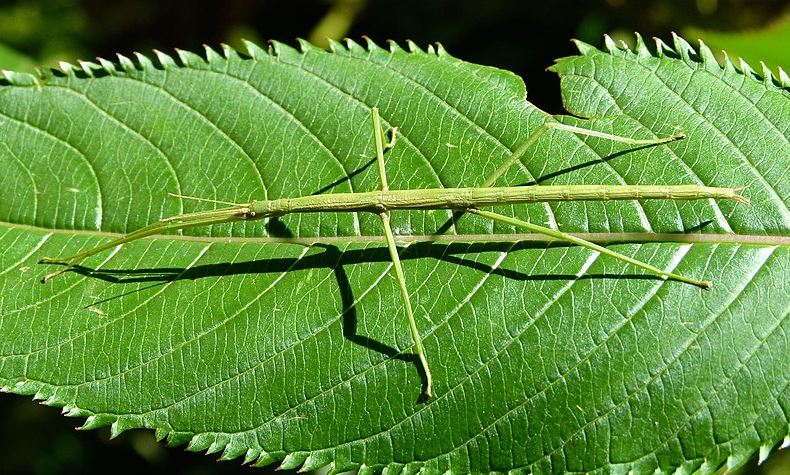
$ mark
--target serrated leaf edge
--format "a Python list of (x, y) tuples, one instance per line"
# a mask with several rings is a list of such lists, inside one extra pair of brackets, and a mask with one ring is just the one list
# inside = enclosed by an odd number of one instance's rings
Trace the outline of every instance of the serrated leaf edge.
[[(356, 470), (365, 475), (376, 473), (399, 474), (422, 474), (431, 468), (429, 462), (415, 462), (407, 464), (371, 465), (362, 464), (338, 457), (333, 448), (305, 451), (286, 452), (282, 451), (268, 452), (262, 448), (251, 447), (257, 442), (245, 434), (233, 434), (218, 432), (206, 432), (200, 433), (176, 431), (161, 425), (156, 426), (139, 416), (92, 412), (69, 403), (58, 396), (58, 388), (44, 383), (32, 380), (20, 380), (13, 384), (0, 387), (0, 392), (26, 395), (46, 406), (59, 407), (64, 416), (86, 418), (79, 430), (91, 430), (109, 426), (112, 439), (131, 429), (146, 429), (153, 430), (158, 441), (164, 441), (171, 447), (185, 445), (185, 450), (193, 452), (204, 452), (208, 455), (220, 453), (217, 461), (230, 461), (243, 457), (242, 464), (260, 467), (277, 464), (277, 470), (296, 470), (303, 472), (321, 469), (326, 469), (329, 475)], [(694, 459), (685, 461), (669, 473), (656, 468), (656, 473), (712, 475), (724, 467), (729, 471), (739, 468), (750, 460), (754, 454), (758, 453), (758, 463), (762, 464), (774, 452), (790, 447), (790, 423), (785, 428), (785, 433), (774, 442), (763, 444), (753, 450), (730, 454), (718, 463), (713, 463), (708, 459)], [(639, 460), (632, 462), (611, 464), (599, 469), (614, 473), (635, 473)], [(504, 472), (489, 472), (513, 474), (531, 473), (530, 467), (521, 467)], [(460, 475), (466, 472), (447, 470), (446, 475)]]
[(604, 51), (614, 56), (636, 59), (671, 57), (679, 59), (691, 67), (696, 68), (700, 67), (712, 71), (738, 74), (776, 89), (786, 90), (790, 89), (790, 76), (779, 66), (777, 75), (761, 60), (759, 71), (755, 70), (747, 61), (739, 57), (735, 63), (727, 52), (723, 51), (723, 65), (718, 62), (713, 52), (702, 40), (698, 40), (699, 45), (697, 50), (687, 41), (673, 32), (671, 46), (659, 38), (654, 38), (655, 46), (655, 52), (651, 51), (639, 33), (635, 33), (636, 43), (633, 49), (623, 42), (617, 43), (609, 35), (604, 36), (604, 50), (578, 40), (574, 40), (577, 49), (584, 56)]
[(242, 40), (243, 49), (237, 49), (222, 42), (218, 50), (206, 44), (202, 55), (176, 48), (173, 55), (154, 48), (149, 55), (134, 51), (131, 56), (118, 53), (115, 62), (98, 56), (95, 61), (76, 60), (75, 62), (60, 61), (57, 68), (39, 69), (34, 73), (0, 70), (0, 86), (40, 87), (53, 77), (71, 77), (81, 79), (95, 78), (105, 76), (121, 76), (134, 72), (155, 69), (186, 68), (200, 68), (235, 57), (249, 59), (276, 58), (296, 54), (304, 55), (314, 53), (349, 54), (367, 54), (386, 50), (391, 54), (398, 52), (405, 52), (416, 55), (430, 55), (440, 58), (452, 58), (441, 44), (429, 45), (424, 49), (411, 40), (406, 40), (407, 50), (403, 49), (398, 43), (391, 40), (387, 42), (388, 48), (383, 48), (369, 38), (364, 37), (364, 45), (349, 38), (341, 42), (330, 40), (328, 51), (314, 45), (303, 39), (297, 39), (297, 48), (275, 41), (269, 41), (265, 48), (247, 40)]

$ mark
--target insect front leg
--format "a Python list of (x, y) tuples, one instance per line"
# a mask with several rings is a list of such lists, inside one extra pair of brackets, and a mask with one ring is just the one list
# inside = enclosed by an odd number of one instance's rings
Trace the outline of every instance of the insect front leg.
[[(427, 399), (432, 396), (432, 378), (431, 373), (414, 316), (404, 273), (393, 234), (391, 228), (388, 210), (382, 209), (379, 213), (386, 239), (399, 287), (415, 349), (425, 377), (423, 388), (423, 397)], [(392, 128), (390, 141), (385, 144), (383, 140), (384, 132), (381, 123), (381, 119), (377, 108), (372, 108), (374, 135), (382, 191), (388, 191), (388, 185), (384, 160), (384, 149), (393, 147), (396, 139), (397, 128)]]

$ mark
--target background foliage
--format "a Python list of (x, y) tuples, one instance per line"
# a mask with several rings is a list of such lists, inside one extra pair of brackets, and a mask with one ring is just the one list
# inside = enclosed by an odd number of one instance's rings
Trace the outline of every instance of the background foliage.
[[(786, 8), (787, 1), (638, 1), (612, 0), (605, 2), (554, 2), (544, 4), (499, 0), (484, 3), (466, 0), (425, 2), (406, 0), (393, 7), (391, 2), (327, 1), (271, 2), (191, 2), (42, 0), (37, 2), (13, 1), (0, 5), (0, 41), (34, 59), (29, 62), (12, 54), (13, 62), (3, 62), (3, 68), (26, 69), (32, 64), (52, 64), (57, 59), (91, 58), (98, 55), (110, 57), (116, 52), (144, 51), (152, 47), (165, 50), (174, 47), (197, 50), (202, 43), (216, 44), (221, 41), (237, 44), (239, 38), (288, 40), (309, 35), (318, 28), (324, 32), (355, 37), (365, 34), (378, 39), (412, 39), (422, 44), (440, 40), (451, 53), (466, 60), (506, 68), (525, 76), (530, 101), (550, 112), (561, 112), (557, 76), (543, 71), (556, 58), (576, 53), (568, 38), (575, 37), (599, 45), (604, 32), (624, 37), (634, 31), (667, 38), (669, 31), (695, 26), (710, 30), (759, 29)], [(74, 433), (75, 421), (62, 418), (56, 409), (35, 406), (26, 398), (2, 397), (0, 403), (4, 424), (0, 470), (4, 473), (86, 473), (102, 471), (110, 462), (154, 473), (230, 473), (245, 470), (232, 463), (216, 464), (206, 457), (156, 445), (148, 432), (132, 432), (110, 442), (106, 431)], [(753, 470), (780, 470), (789, 463), (776, 456), (768, 465)], [(55, 434), (42, 440), (41, 432)]]

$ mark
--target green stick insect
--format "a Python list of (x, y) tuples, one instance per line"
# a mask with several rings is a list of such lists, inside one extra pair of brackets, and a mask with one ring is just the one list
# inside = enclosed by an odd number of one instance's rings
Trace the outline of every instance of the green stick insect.
[(415, 349), (424, 374), (423, 396), (430, 399), (432, 392), (432, 377), (412, 308), (405, 277), (389, 218), (390, 210), (424, 210), (447, 209), (463, 211), (584, 247), (631, 264), (661, 278), (679, 281), (706, 289), (713, 285), (710, 281), (695, 279), (667, 271), (567, 233), (482, 209), (489, 206), (550, 201), (591, 200), (671, 199), (678, 200), (703, 199), (730, 199), (745, 203), (749, 201), (734, 188), (720, 188), (692, 185), (656, 186), (628, 185), (624, 186), (592, 185), (491, 187), (498, 178), (523, 157), (527, 150), (548, 130), (556, 129), (581, 135), (598, 137), (631, 145), (656, 145), (684, 139), (686, 134), (680, 132), (653, 140), (640, 140), (589, 130), (548, 120), (525, 140), (495, 172), (477, 188), (448, 188), (405, 190), (389, 190), (383, 152), (394, 146), (397, 135), (397, 128), (390, 129), (390, 140), (385, 143), (381, 119), (377, 108), (372, 108), (373, 131), (381, 186), (380, 191), (351, 193), (338, 193), (269, 200), (257, 200), (224, 208), (169, 217), (96, 247), (72, 256), (55, 258), (44, 257), (40, 262), (59, 264), (66, 266), (44, 277), (45, 282), (73, 267), (88, 257), (122, 244), (167, 231), (221, 223), (278, 217), (292, 213), (347, 212), (369, 211), (380, 215), (388, 248), (396, 275)]

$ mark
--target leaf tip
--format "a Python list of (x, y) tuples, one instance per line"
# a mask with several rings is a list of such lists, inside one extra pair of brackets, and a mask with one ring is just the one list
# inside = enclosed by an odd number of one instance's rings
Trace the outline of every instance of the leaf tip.
[[(373, 51), (381, 48), (368, 36), (364, 34), (362, 38), (365, 42), (365, 48), (369, 51)], [(346, 41), (351, 41), (350, 39)]]
[(177, 446), (182, 445), (186, 443), (192, 439), (194, 433), (188, 432), (169, 432), (167, 438), (166, 443), (170, 446)]
[(765, 62), (761, 60), (760, 62), (762, 73), (763, 78), (765, 83), (771, 85), (769, 84), (774, 84), (777, 80), (774, 75), (771, 69)]
[(390, 53), (396, 53), (403, 50), (401, 47), (395, 40), (390, 39), (386, 41), (386, 42), (388, 46), (388, 49)]
[(311, 43), (307, 40), (300, 37), (296, 39), (299, 49), (300, 53), (307, 54), (311, 52), (322, 51), (321, 49)]
[(134, 52), (133, 54), (138, 63), (142, 69), (156, 69), (154, 63), (145, 55), (139, 52)]
[(435, 44), (435, 48), (436, 54), (438, 57), (452, 57), (446, 50), (441, 42), (436, 42)]
[(93, 414), (86, 419), (82, 426), (79, 427), (78, 430), (93, 430), (99, 428), (108, 426), (112, 424), (116, 421), (117, 417), (113, 415), (107, 414)]
[(345, 49), (342, 43), (338, 42), (338, 41), (333, 39), (329, 39), (328, 41), (328, 45), (329, 51), (335, 54), (342, 52)]
[(117, 52), (116, 56), (121, 67), (126, 73), (131, 73), (136, 69), (134, 64), (132, 60), (127, 56)]
[(604, 36), (604, 42), (605, 48), (607, 52), (612, 53), (616, 52), (619, 50), (618, 46), (614, 40), (610, 35), (606, 34)]
[(98, 57), (97, 60), (105, 72), (107, 72), (109, 75), (116, 76), (120, 73), (119, 72), (115, 64), (111, 61), (104, 58)]
[(72, 76), (76, 74), (77, 67), (74, 65), (68, 62), (64, 61), (60, 61), (57, 63), (60, 70), (60, 71), (67, 75), (68, 75)]
[(220, 43), (220, 48), (222, 52), (222, 56), (227, 60), (234, 58), (239, 58), (239, 52), (233, 47), (226, 43)]
[(74, 417), (72, 418), (81, 417), (89, 417), (90, 413), (77, 407), (70, 405), (64, 405), (61, 410), (61, 413), (66, 417)]
[(132, 427), (124, 417), (120, 417), (113, 421), (110, 425), (110, 439), (115, 439), (124, 432)]
[(277, 458), (270, 453), (265, 451), (261, 451), (256, 457), (254, 461), (251, 465), (255, 467), (261, 467), (272, 464), (277, 461)]
[(213, 454), (218, 453), (222, 451), (227, 447), (229, 440), (227, 437), (228, 436), (222, 437), (217, 436), (213, 442), (209, 446), (206, 450), (206, 454)]
[(712, 50), (704, 43), (702, 39), (698, 39), (699, 46), (698, 51), (703, 65), (709, 70), (720, 70), (721, 67), (714, 54)]
[(155, 439), (159, 442), (163, 441), (167, 436), (168, 434), (167, 428), (160, 426), (155, 428), (154, 433)]
[(20, 86), (34, 86), (32, 85), (40, 86), (38, 78), (32, 74), (19, 72), (8, 70), (2, 70), (0, 73), (4, 79), (8, 82), (9, 85)]
[(408, 39), (406, 41), (407, 47), (409, 52), (413, 54), (425, 53), (419, 46), (419, 45), (412, 40)]
[(297, 469), (303, 465), (306, 460), (308, 456), (307, 452), (298, 451), (287, 454), (277, 468), (277, 470), (292, 470)]
[(31, 396), (37, 393), (41, 386), (40, 384), (30, 380), (25, 380), (16, 382), (14, 385), (11, 392), (15, 393), (15, 394)]
[(78, 60), (77, 62), (79, 66), (81, 72), (85, 74), (88, 77), (95, 78), (97, 70), (100, 71), (102, 70), (100, 66), (96, 63), (82, 60)]
[(674, 31), (671, 33), (675, 52), (680, 55), (681, 58), (686, 61), (691, 61), (693, 57), (696, 53), (690, 43), (689, 43)]
[(357, 475), (372, 475), (377, 472), (376, 471), (376, 467), (365, 464), (361, 464), (358, 468), (357, 471)]
[(323, 451), (310, 452), (298, 471), (301, 473), (318, 470), (329, 466), (332, 461), (330, 453)]
[(782, 87), (786, 88), (790, 88), (790, 77), (784, 70), (780, 65), (778, 68), (778, 80)]
[(638, 32), (634, 32), (634, 37), (635, 35), (636, 41), (635, 52), (639, 57), (644, 58), (651, 57), (652, 55), (644, 40), (643, 36)]
[(599, 51), (598, 49), (592, 45), (578, 39), (572, 39), (571, 41), (575, 46), (580, 53), (580, 54), (585, 55)]
[(207, 44), (203, 44), (204, 53), (206, 61), (210, 64), (214, 64), (224, 59), (221, 54), (220, 54), (213, 48)]
[(374, 42), (370, 41), (366, 38), (366, 46), (363, 46), (359, 43), (350, 38), (346, 37), (343, 41), (346, 51), (359, 53), (370, 52), (374, 51), (379, 48)]
[(189, 440), (185, 449), (186, 451), (195, 452), (200, 452), (208, 449), (214, 441), (214, 437), (209, 433), (199, 433), (193, 435)]
[(173, 57), (157, 49), (152, 50), (158, 61), (164, 69), (172, 68), (177, 66), (177, 65)]
[(754, 77), (755, 73), (755, 72), (751, 67), (746, 61), (744, 58), (740, 57), (738, 59), (738, 67), (741, 71), (743, 74)]
[(242, 461), (242, 465), (250, 465), (259, 456), (260, 452), (260, 451), (253, 448), (248, 448), (244, 453), (244, 457)]
[(262, 57), (266, 55), (266, 51), (254, 42), (244, 39), (241, 40), (241, 41), (246, 50), (246, 53), (252, 58), (258, 60), (262, 58)]
[(660, 38), (658, 37), (653, 37), (654, 42), (656, 47), (656, 55), (660, 58), (664, 56), (675, 54), (671, 47)]
[(758, 465), (762, 465), (768, 458), (772, 452), (773, 448), (770, 444), (766, 444), (761, 446), (760, 445), (758, 456)]
[(240, 457), (245, 454), (248, 450), (245, 444), (238, 442), (238, 439), (233, 439), (228, 443), (226, 444), (221, 455), (218, 460), (224, 461), (228, 461), (236, 459)]

